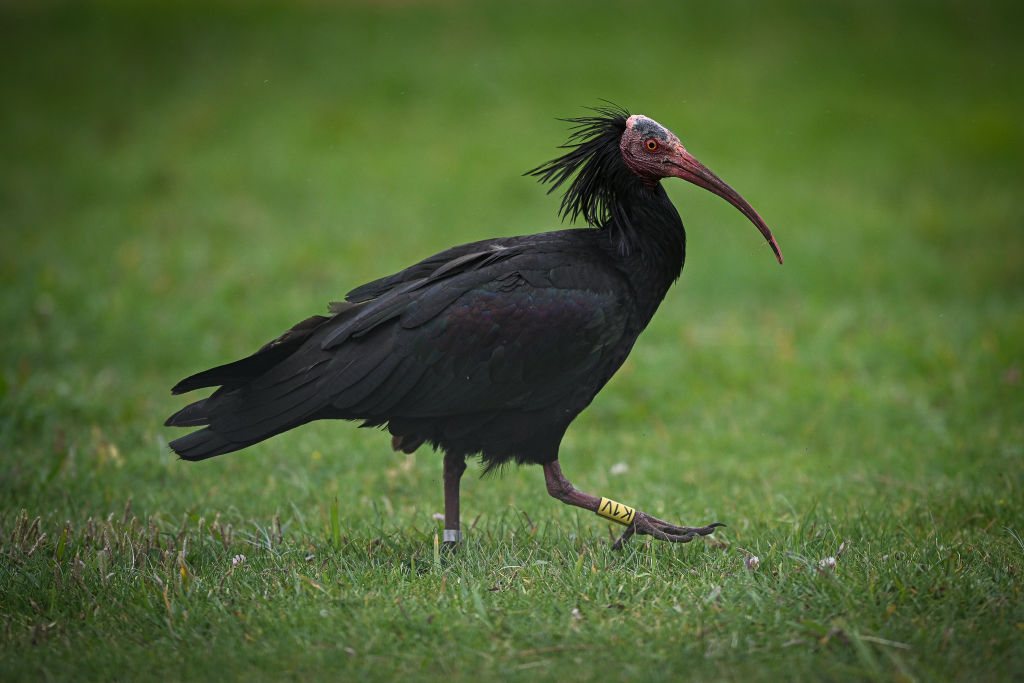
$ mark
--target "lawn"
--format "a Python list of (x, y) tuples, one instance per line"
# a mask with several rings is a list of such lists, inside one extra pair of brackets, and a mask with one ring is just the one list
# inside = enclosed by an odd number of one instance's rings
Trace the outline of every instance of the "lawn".
[[(1024, 677), (1024, 207), (1024, 55), (1020, 4), (933, 2), (633, 3), (451, 2), (338, 4), (6, 3), (0, 7), (4, 99), (0, 124), (0, 679), (143, 679), (747, 680), (814, 679), (1007, 680)], [(619, 553), (609, 548), (610, 523), (548, 497), (539, 467), (463, 479), (466, 543), (454, 554), (438, 548), (441, 458), (424, 448), (411, 457), (391, 452), (387, 435), (341, 423), (315, 423), (247, 450), (201, 463), (179, 462), (166, 446), (180, 432), (160, 425), (186, 401), (168, 389), (187, 374), (240, 357), (354, 287), (456, 243), (554, 228), (559, 200), (521, 173), (556, 155), (570, 117), (605, 98), (656, 118), (755, 206), (775, 232), (787, 261), (780, 268), (754, 228), (724, 201), (678, 180), (665, 183), (689, 230), (687, 267), (620, 372), (569, 430), (560, 454), (565, 473), (579, 487), (681, 523), (728, 523), (708, 539), (677, 546), (635, 538)]]

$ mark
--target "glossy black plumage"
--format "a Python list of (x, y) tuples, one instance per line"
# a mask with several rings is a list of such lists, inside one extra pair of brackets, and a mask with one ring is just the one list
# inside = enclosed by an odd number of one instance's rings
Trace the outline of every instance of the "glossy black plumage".
[[(169, 444), (184, 460), (199, 460), (237, 450), (316, 419), (358, 420), (369, 426), (387, 426), (396, 449), (410, 451), (427, 441), (455, 459), (478, 453), (489, 468), (508, 462), (551, 464), (565, 430), (621, 365), (683, 266), (685, 247), (683, 224), (659, 182), (628, 155), (623, 136), (636, 118), (617, 108), (602, 108), (592, 116), (571, 120), (576, 126), (563, 156), (530, 172), (556, 189), (569, 182), (562, 205), (562, 217), (582, 217), (593, 227), (482, 241), (442, 251), (400, 272), (351, 290), (344, 303), (332, 304), (328, 315), (309, 317), (250, 357), (188, 377), (173, 388), (174, 393), (219, 386), (212, 395), (180, 410), (167, 420), (167, 426), (204, 427)], [(663, 129), (658, 140), (678, 145), (675, 137)]]

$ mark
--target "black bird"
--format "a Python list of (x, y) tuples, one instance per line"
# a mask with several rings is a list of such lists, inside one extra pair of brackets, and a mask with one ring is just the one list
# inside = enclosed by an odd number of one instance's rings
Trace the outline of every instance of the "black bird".
[(325, 316), (308, 317), (249, 357), (190, 376), (173, 387), (174, 395), (205, 387), (220, 387), (209, 396), (187, 406), (167, 419), (166, 426), (205, 427), (169, 443), (183, 459), (194, 461), (232, 452), (317, 419), (361, 420), (363, 426), (385, 426), (392, 436), (392, 449), (410, 453), (426, 442), (444, 452), (445, 542), (461, 541), (458, 486), (469, 456), (478, 454), (487, 471), (509, 462), (543, 465), (548, 494), (628, 526), (615, 548), (635, 533), (679, 543), (712, 532), (719, 522), (700, 527), (676, 526), (630, 507), (577, 490), (562, 473), (558, 458), (559, 445), (568, 426), (619, 368), (684, 265), (685, 227), (659, 180), (678, 177), (723, 197), (756, 225), (781, 263), (782, 255), (767, 225), (741, 196), (687, 152), (675, 134), (653, 120), (610, 105), (592, 109), (593, 115), (566, 120), (574, 126), (564, 155), (527, 173), (556, 189), (569, 182), (559, 210), (563, 219), (582, 217), (591, 227), (485, 240), (448, 249), (394, 274), (354, 289)]

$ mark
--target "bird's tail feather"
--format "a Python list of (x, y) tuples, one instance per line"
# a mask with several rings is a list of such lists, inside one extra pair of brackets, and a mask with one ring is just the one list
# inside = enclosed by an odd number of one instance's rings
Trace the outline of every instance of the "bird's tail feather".
[(235, 451), (250, 445), (249, 443), (238, 443), (229, 441), (209, 428), (205, 428), (191, 433), (170, 442), (169, 447), (184, 460), (196, 461)]
[(170, 447), (185, 460), (200, 460), (242, 449), (316, 418), (326, 402), (325, 388), (321, 383), (329, 358), (310, 360), (292, 357), (289, 361), (274, 368), (270, 372), (235, 389), (220, 388), (211, 395), (186, 406), (167, 419), (165, 426), (190, 427), (201, 426), (205, 428), (172, 441)]
[(172, 415), (165, 421), (164, 426), (190, 427), (193, 426), (204, 426), (209, 424), (209, 417), (207, 403), (210, 398), (204, 398), (186, 406)]
[(392, 352), (394, 330), (372, 332), (347, 346), (344, 352), (323, 349), (312, 332), (317, 322), (311, 318), (248, 358), (197, 374), (179, 383), (175, 391), (220, 385), (211, 395), (186, 406), (167, 419), (166, 426), (205, 428), (172, 441), (170, 447), (185, 460), (200, 460), (241, 449), (313, 420), (325, 418), (364, 419), (371, 415), (365, 408), (367, 403), (385, 411), (391, 404), (374, 397), (374, 390), (382, 384), (406, 392), (420, 375), (414, 372), (411, 380), (392, 377), (399, 363)]

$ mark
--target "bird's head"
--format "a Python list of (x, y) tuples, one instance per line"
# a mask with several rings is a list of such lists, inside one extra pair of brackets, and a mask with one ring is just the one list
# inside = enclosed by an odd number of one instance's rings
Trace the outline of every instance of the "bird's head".
[(656, 186), (662, 178), (677, 177), (703, 188), (725, 199), (747, 217), (763, 235), (780, 263), (784, 262), (779, 247), (767, 225), (747, 201), (688, 152), (675, 134), (651, 118), (641, 115), (631, 115), (624, 110), (612, 107), (594, 109), (598, 116), (569, 119), (576, 126), (566, 147), (570, 152), (530, 172), (545, 182), (553, 182), (553, 191), (576, 172), (576, 177), (563, 199), (562, 215), (575, 217), (581, 214), (591, 225), (601, 225), (608, 219), (616, 185), (622, 183), (622, 174), (626, 173), (648, 186)]
[(771, 247), (781, 265), (783, 259), (780, 250), (770, 230), (754, 209), (734, 190), (688, 152), (675, 134), (654, 120), (642, 115), (631, 115), (626, 119), (625, 128), (620, 137), (619, 146), (623, 160), (628, 168), (645, 183), (653, 184), (666, 177), (677, 177), (703, 188), (725, 199), (747, 217), (759, 230)]

